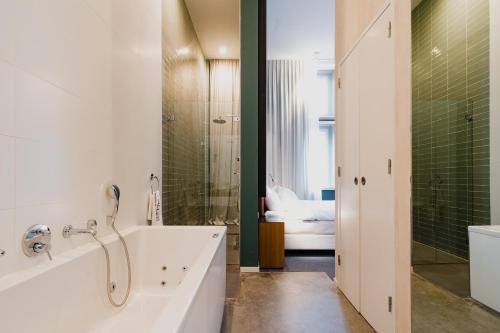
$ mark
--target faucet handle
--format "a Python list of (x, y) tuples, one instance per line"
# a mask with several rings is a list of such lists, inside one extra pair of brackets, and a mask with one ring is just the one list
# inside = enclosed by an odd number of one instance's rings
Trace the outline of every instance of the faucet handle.
[(52, 260), (52, 257), (48, 248), (48, 245), (44, 243), (37, 242), (33, 244), (33, 252), (40, 254), (44, 252), (48, 255), (49, 260), (53, 261)]

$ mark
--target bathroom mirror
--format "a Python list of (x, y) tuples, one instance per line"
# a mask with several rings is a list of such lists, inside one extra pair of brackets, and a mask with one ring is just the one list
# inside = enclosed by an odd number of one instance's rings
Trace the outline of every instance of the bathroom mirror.
[(500, 168), (500, 57), (500, 3), (495, 0), (412, 0), (412, 23), (412, 240), (412, 332), (500, 332), (500, 266), (497, 259), (500, 249)]

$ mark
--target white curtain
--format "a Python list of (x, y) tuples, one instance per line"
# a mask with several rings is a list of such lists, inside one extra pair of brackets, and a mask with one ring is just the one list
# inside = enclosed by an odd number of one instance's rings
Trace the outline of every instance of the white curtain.
[(306, 111), (305, 94), (306, 89), (305, 85), (307, 81), (304, 68), (304, 62), (300, 60), (269, 60), (267, 64), (267, 123), (266, 127), (267, 147), (267, 162), (268, 184), (276, 183), (291, 189), (302, 199), (312, 199), (308, 186), (308, 143), (310, 120)]
[(208, 221), (212, 224), (239, 224), (239, 176), (240, 138), (240, 65), (238, 60), (209, 60), (209, 134), (210, 138), (209, 157), (209, 212)]

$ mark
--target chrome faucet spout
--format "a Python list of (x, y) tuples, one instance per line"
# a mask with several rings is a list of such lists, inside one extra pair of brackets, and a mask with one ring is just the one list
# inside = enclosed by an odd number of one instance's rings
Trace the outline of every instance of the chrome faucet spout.
[(69, 238), (74, 235), (83, 234), (88, 234), (92, 236), (96, 236), (97, 232), (97, 222), (94, 220), (89, 220), (87, 223), (87, 229), (75, 228), (71, 225), (66, 225), (63, 229), (62, 234), (64, 238)]

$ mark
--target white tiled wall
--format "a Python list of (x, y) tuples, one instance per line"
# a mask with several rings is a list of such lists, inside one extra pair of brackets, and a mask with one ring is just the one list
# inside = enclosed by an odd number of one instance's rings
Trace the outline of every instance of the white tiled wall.
[(161, 0), (0, 0), (0, 249), (7, 250), (7, 255), (0, 258), (0, 276), (35, 265), (47, 257), (28, 258), (23, 255), (20, 245), (21, 236), (29, 225), (40, 223), (49, 225), (53, 233), (53, 255), (58, 254), (91, 239), (85, 236), (67, 240), (61, 237), (62, 227), (67, 224), (84, 226), (86, 219), (98, 219), (100, 235), (109, 233), (105, 218), (111, 208), (104, 192), (107, 185), (115, 183), (122, 188), (122, 200), (118, 223), (119, 228), (145, 223), (150, 172), (161, 175)]

